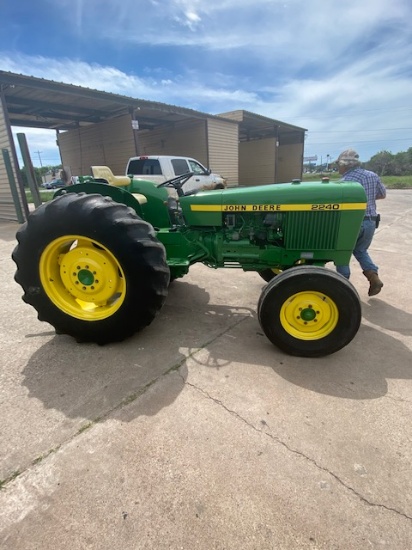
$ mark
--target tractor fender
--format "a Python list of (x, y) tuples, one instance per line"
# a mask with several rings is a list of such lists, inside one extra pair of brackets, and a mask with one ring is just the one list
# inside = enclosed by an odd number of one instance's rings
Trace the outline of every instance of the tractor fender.
[(69, 193), (75, 193), (98, 194), (111, 197), (115, 202), (129, 206), (135, 211), (138, 216), (143, 217), (143, 213), (141, 205), (145, 203), (147, 200), (145, 196), (141, 194), (134, 194), (122, 188), (102, 183), (89, 182), (91, 183), (85, 183), (75, 184), (58, 190), (54, 193), (53, 198)]

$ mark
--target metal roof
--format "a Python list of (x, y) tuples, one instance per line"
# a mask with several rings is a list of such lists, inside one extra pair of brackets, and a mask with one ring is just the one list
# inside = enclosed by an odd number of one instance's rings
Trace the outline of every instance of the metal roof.
[(224, 118), (239, 121), (240, 133), (239, 137), (240, 141), (244, 141), (256, 139), (261, 139), (280, 135), (285, 136), (288, 134), (292, 135), (297, 133), (300, 134), (307, 131), (307, 129), (303, 128), (261, 115), (244, 110), (237, 110), (221, 114), (220, 116)]
[(186, 108), (153, 101), (144, 100), (30, 76), (3, 71), (0, 71), (0, 86), (6, 103), (10, 125), (17, 126), (63, 130), (90, 125), (128, 113), (132, 114), (139, 121), (139, 129), (152, 129), (157, 126), (179, 122), (189, 119), (205, 119), (209, 118), (224, 119), (239, 125), (239, 139), (242, 141), (291, 134), (302, 134), (306, 129), (243, 110), (232, 111), (218, 115), (213, 115)]
[(189, 109), (157, 102), (133, 98), (82, 87), (14, 73), (0, 71), (0, 85), (4, 95), (11, 125), (60, 130), (67, 130), (77, 127), (93, 124), (128, 113), (134, 113), (139, 122), (139, 129), (150, 129), (160, 125), (177, 122), (191, 118), (220, 118), (212, 115)]

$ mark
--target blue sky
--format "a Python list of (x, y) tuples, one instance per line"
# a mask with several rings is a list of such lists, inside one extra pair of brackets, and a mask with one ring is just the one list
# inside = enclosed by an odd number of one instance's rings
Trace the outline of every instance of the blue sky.
[[(383, 149), (394, 153), (412, 148), (412, 3), (407, 0), (220, 0), (36, 0), (0, 0), (0, 69), (144, 99), (158, 101), (215, 114), (237, 109), (244, 109), (308, 129), (304, 155), (336, 158), (340, 151), (349, 147), (355, 147), (364, 161)], [(59, 162), (54, 132), (25, 130), (34, 165), (39, 166), (38, 150), (44, 165)]]

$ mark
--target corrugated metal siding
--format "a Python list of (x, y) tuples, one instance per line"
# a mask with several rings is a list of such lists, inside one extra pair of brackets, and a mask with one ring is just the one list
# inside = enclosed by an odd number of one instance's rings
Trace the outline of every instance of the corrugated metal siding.
[(1, 149), (7, 149), (9, 152), (18, 192), (21, 202), (21, 197), (17, 183), (17, 176), (12, 154), (12, 146), (9, 139), (9, 134), (7, 130), (5, 115), (2, 102), (0, 97), (0, 220), (18, 221), (14, 203), (6, 170)]
[(275, 151), (276, 145), (275, 138), (265, 139), (241, 142), (239, 144), (239, 183), (243, 185), (257, 185), (275, 183)]
[(108, 165), (115, 174), (124, 174), (127, 162), (130, 157), (135, 155), (135, 147), (130, 114), (109, 120), (102, 123), (65, 132), (59, 134), (59, 142), (63, 165), (69, 167), (72, 175), (85, 175), (90, 174), (90, 166), (95, 165)]
[(291, 181), (294, 179), (300, 179), (302, 175), (303, 145), (304, 144), (291, 144), (287, 145), (281, 146), (278, 149), (277, 182), (286, 182)]
[[(136, 155), (136, 151), (130, 115), (126, 115), (103, 123), (62, 133), (59, 136), (59, 141), (63, 165), (69, 167), (72, 175), (89, 174), (91, 165), (108, 165), (115, 174), (124, 174), (128, 159)], [(165, 155), (188, 156), (197, 159), (208, 167), (207, 128), (205, 121), (193, 120), (160, 127), (151, 131), (143, 130), (136, 133), (138, 150), (140, 155)]]
[(209, 167), (212, 171), (219, 174), (227, 180), (228, 186), (234, 186), (238, 184), (239, 180), (239, 168), (238, 125), (223, 121), (212, 119), (208, 119), (207, 124), (208, 129)]
[(207, 145), (206, 122), (203, 120), (191, 120), (174, 124), (173, 126), (161, 126), (153, 130), (146, 130), (138, 132), (138, 142), (139, 154), (144, 155), (167, 155), (186, 156), (194, 158), (199, 161), (207, 167), (209, 163)]

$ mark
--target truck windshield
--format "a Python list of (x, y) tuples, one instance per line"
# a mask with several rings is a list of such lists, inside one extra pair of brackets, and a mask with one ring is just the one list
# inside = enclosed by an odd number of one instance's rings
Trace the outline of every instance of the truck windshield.
[(195, 174), (203, 174), (203, 175), (207, 174), (207, 171), (201, 164), (194, 160), (189, 160), (190, 170), (190, 172), (192, 172)]

